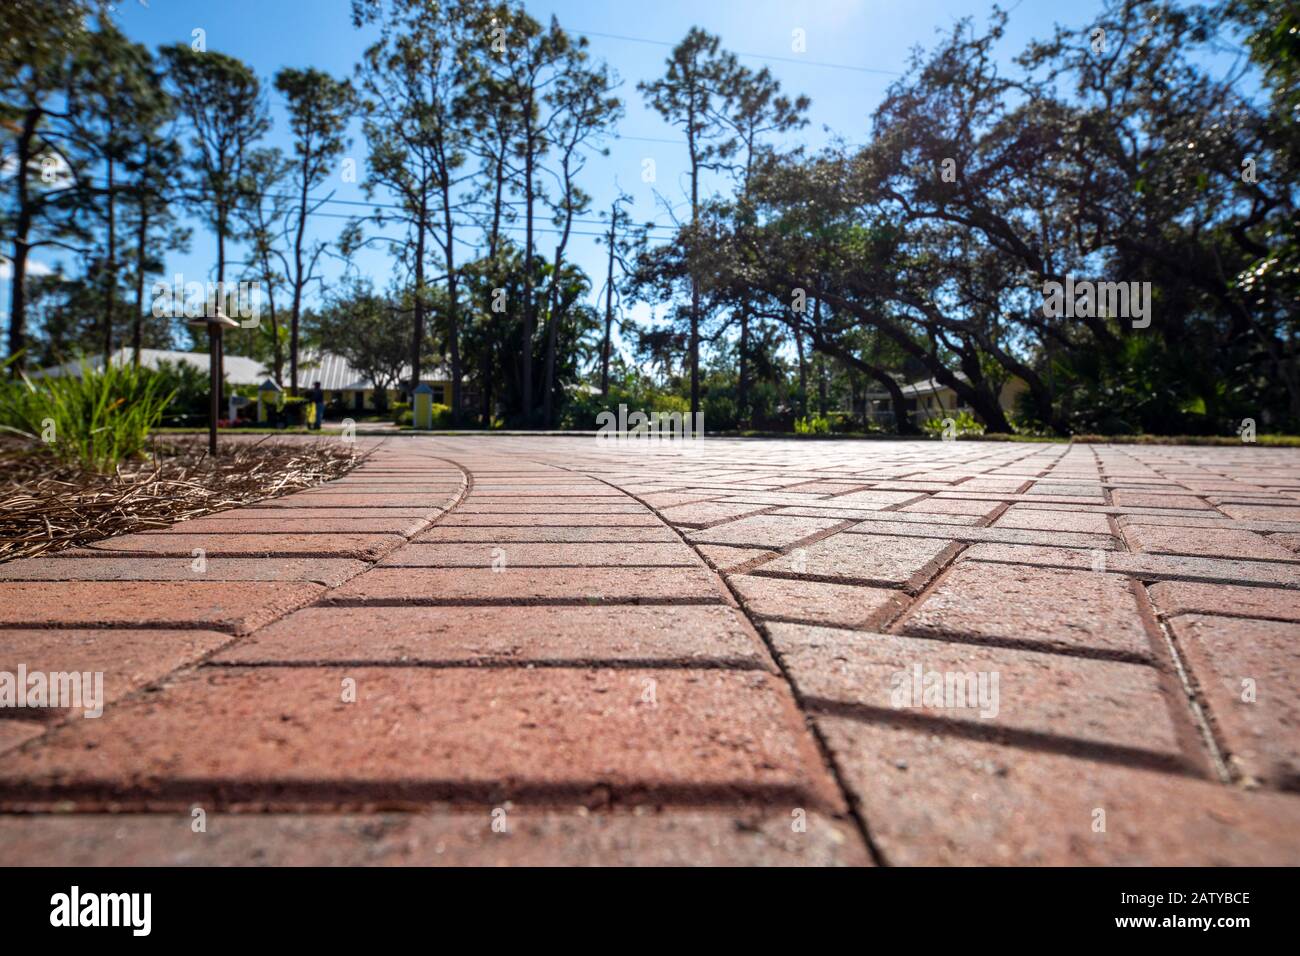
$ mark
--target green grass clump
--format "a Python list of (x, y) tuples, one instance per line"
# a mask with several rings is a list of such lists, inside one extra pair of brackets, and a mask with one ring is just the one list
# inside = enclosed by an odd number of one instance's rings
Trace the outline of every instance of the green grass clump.
[(101, 473), (112, 472), (120, 462), (139, 454), (175, 393), (158, 373), (125, 364), (93, 369), (83, 362), (80, 377), (72, 375), (31, 379), (25, 375), (0, 385), (0, 428), (44, 443), (50, 453), (64, 461), (74, 461), (86, 468)]

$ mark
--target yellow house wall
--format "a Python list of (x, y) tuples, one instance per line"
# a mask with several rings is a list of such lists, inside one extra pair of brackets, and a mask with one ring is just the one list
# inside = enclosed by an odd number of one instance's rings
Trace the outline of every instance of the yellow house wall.
[[(918, 397), (918, 407), (927, 412), (946, 412), (955, 410), (963, 404), (951, 388), (944, 387), (929, 395)], [(1024, 380), (1013, 376), (1002, 385), (999, 394), (999, 403), (1004, 411), (1010, 413), (1015, 411), (1018, 396), (1028, 390)]]
[[(434, 403), (450, 404), (451, 383), (447, 381), (441, 381), (421, 380), (427, 382), (434, 390)], [(365, 388), (362, 392), (363, 398), (363, 409), (376, 409), (374, 390)], [(402, 399), (402, 392), (397, 389), (388, 389), (388, 401), (389, 407)], [(344, 401), (348, 408), (352, 406), (356, 392), (352, 390), (348, 390), (341, 393), (345, 396)], [(442, 393), (442, 399), (438, 398), (440, 388)]]

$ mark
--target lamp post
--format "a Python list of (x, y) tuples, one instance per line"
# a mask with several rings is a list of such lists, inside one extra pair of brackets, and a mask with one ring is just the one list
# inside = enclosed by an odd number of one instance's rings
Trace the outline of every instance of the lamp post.
[(213, 310), (214, 315), (187, 320), (187, 324), (194, 326), (206, 326), (208, 331), (210, 368), (209, 436), (209, 454), (214, 457), (217, 455), (217, 423), (219, 418), (221, 390), (221, 362), (222, 336), (224, 328), (238, 328), (240, 324), (226, 316), (218, 303)]

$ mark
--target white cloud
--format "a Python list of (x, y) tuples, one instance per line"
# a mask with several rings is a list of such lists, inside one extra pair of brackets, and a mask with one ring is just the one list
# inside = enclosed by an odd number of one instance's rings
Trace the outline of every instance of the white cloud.
[[(33, 186), (38, 189), (47, 186), (64, 186), (71, 182), (71, 170), (60, 154), (52, 152), (43, 157), (29, 160), (29, 167), (34, 177)], [(16, 174), (18, 163), (17, 154), (7, 153), (0, 157), (0, 179), (10, 179)], [(50, 169), (46, 171), (47, 164)]]
[[(38, 261), (29, 259), (26, 266), (27, 276), (51, 275), (55, 271), (49, 266)], [(12, 276), (12, 268), (11, 261), (7, 258), (0, 258), (0, 280), (9, 280)]]

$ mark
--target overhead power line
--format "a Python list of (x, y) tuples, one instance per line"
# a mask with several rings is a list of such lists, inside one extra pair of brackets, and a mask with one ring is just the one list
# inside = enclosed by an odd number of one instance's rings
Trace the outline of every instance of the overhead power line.
[[(826, 62), (796, 57), (779, 56), (735, 51), (731, 51), (737, 56), (769, 62), (779, 62), (872, 74), (895, 76), (903, 76), (906, 74), (900, 71)], [(675, 47), (675, 43), (640, 37), (583, 30), (574, 30), (577, 34), (671, 48)]]
[[(308, 197), (308, 205), (323, 203), (383, 209), (401, 210), (405, 208), (398, 204), (369, 202), (360, 200), (347, 200), (341, 199)], [(286, 199), (296, 201), (300, 198), (291, 194), (273, 193), (258, 193), (260, 198)], [(578, 223), (604, 225), (607, 221), (602, 219), (586, 217), (574, 217), (573, 221)], [(673, 229), (673, 226), (654, 223), (642, 224), (654, 229)], [(460, 226), (465, 224), (453, 223), (455, 225)], [(469, 224), (474, 227), (480, 224)], [(334, 218), (350, 218), (340, 216)], [(308, 215), (318, 215), (316, 212)]]
[[(306, 196), (307, 206), (326, 204), (363, 207), (369, 209), (384, 209), (401, 211), (405, 208), (399, 204), (340, 199), (329, 197)], [(247, 193), (260, 199), (288, 200), (297, 203), (301, 197), (296, 195), (274, 192)], [(359, 217), (338, 213), (313, 211), (308, 212), (308, 217), (354, 219)], [(636, 222), (637, 228), (646, 228), (654, 230), (675, 230), (677, 226), (652, 222)], [(574, 216), (573, 223), (607, 226), (607, 220), (597, 218)], [(453, 227), (466, 229), (487, 228), (480, 222), (453, 222)], [(534, 225), (534, 232), (561, 234), (563, 229)], [(605, 236), (604, 232), (583, 232), (570, 230), (571, 235)], [(107, 180), (100, 177), (87, 177), (88, 180), (102, 186), (107, 186)], [(500, 229), (505, 232), (514, 229), (526, 230), (525, 226), (501, 225)]]
[[(474, 222), (464, 223), (453, 222), (453, 227), (459, 229), (491, 231), (488, 227), (481, 223)], [(341, 213), (335, 213), (316, 212), (308, 215), (313, 217), (351, 220), (355, 218)], [(569, 236), (587, 236), (603, 238), (608, 236), (606, 232), (591, 232), (570, 229)], [(527, 232), (527, 225), (498, 225), (498, 231), (505, 232)], [(553, 227), (544, 227), (535, 225), (533, 229), (534, 233), (555, 234), (562, 234), (564, 230)], [(391, 224), (400, 224), (394, 220)]]

